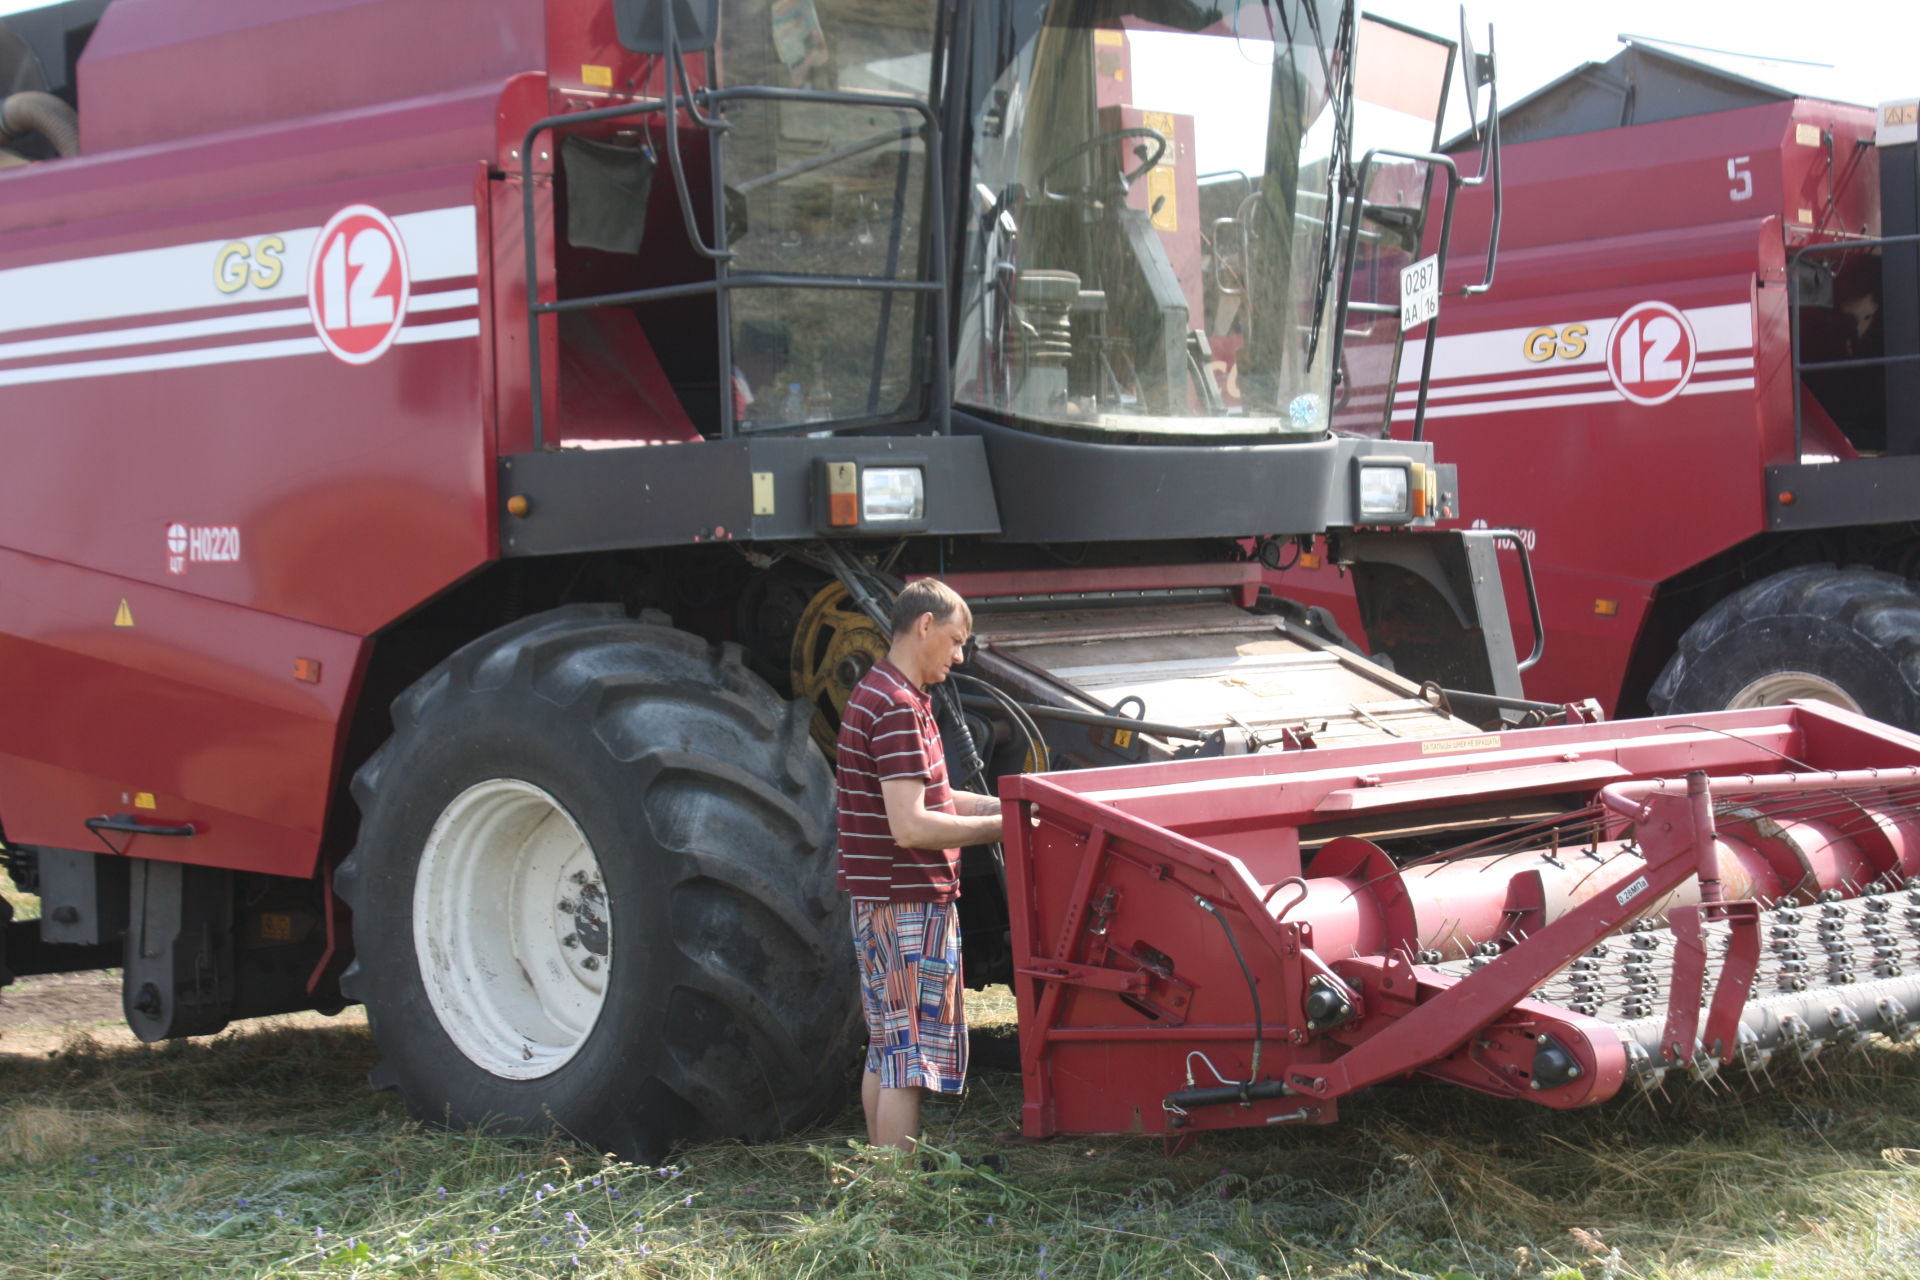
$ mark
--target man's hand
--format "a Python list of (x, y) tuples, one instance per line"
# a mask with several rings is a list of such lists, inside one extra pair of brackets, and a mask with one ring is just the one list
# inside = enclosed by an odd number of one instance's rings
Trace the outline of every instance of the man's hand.
[(881, 782), (881, 787), (890, 833), (897, 844), (910, 849), (937, 850), (996, 842), (1002, 838), (1003, 824), (998, 800), (968, 792), (954, 792), (957, 815), (925, 808), (926, 785), (924, 779), (908, 778)]

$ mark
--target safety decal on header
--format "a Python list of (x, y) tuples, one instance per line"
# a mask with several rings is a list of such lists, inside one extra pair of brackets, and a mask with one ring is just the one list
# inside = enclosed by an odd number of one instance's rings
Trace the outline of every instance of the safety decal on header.
[(1685, 314), (1664, 302), (1643, 302), (1627, 310), (1613, 327), (1607, 346), (1607, 370), (1616, 389), (1627, 399), (1642, 405), (1660, 405), (1680, 394), (1692, 376), (1698, 349), (1697, 339)]
[(398, 336), (408, 307), (411, 286), (404, 241), (391, 219), (370, 205), (351, 205), (332, 215), (316, 240), (309, 267), (308, 297), (315, 330), (329, 352), (349, 364), (368, 364), (383, 355)]
[(1439, 754), (1486, 750), (1500, 746), (1501, 739), (1497, 734), (1472, 737), (1432, 739), (1422, 740), (1421, 749), (1423, 755)]
[(233, 526), (188, 526), (176, 522), (168, 525), (165, 536), (168, 573), (185, 576), (191, 563), (238, 563), (241, 558), (240, 530)]

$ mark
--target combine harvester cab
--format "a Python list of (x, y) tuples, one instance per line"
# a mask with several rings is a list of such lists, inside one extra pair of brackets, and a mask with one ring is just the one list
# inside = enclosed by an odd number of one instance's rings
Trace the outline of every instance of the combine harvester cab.
[(1387, 1079), (1417, 1073), (1561, 1109), (1598, 1104), (1676, 1076), (1711, 1077), (1725, 1066), (1763, 1073), (1875, 1035), (1905, 1039), (1920, 1007), (1920, 739), (1846, 712), (1807, 702), (1790, 707), (1410, 742), (1009, 779), (1003, 790), (1021, 810), (1007, 841), (1025, 1088), (1024, 1133), (1146, 1133), (1178, 1138), (1209, 1129), (1335, 1120), (1341, 1099)]

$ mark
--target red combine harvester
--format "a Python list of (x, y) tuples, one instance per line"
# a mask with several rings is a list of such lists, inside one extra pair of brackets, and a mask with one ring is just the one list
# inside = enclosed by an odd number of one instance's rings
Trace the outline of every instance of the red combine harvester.
[[(1423, 434), (1461, 470), (1466, 517), (1526, 530), (1550, 647), (1526, 679), (1529, 695), (1554, 703), (1593, 696), (1609, 714), (1709, 710), (1815, 697), (1915, 730), (1920, 724), (1920, 547), (1912, 534), (1920, 503), (1920, 198), (1913, 101), (1872, 109), (1795, 96), (1642, 43), (1606, 63), (1582, 68), (1504, 112), (1503, 184), (1507, 195), (1499, 288), (1446, 306), (1447, 332), (1434, 343)], [(1361, 624), (1334, 569), (1314, 555), (1275, 579), (1276, 589)], [(1394, 432), (1411, 437), (1417, 395), (1409, 374), (1426, 354), (1416, 343), (1403, 361)], [(1379, 396), (1359, 392), (1350, 407), (1377, 409)]]
[[(1591, 1079), (1542, 1098), (1596, 1097), (1621, 1071), (1631, 1010), (1560, 998), (1550, 980), (1631, 916), (1665, 920), (1678, 948), (1623, 967), (1636, 1009), (1651, 985), (1679, 996), (1643, 1075), (1739, 1052), (1750, 901), (1857, 895), (1909, 873), (1893, 786), (1819, 774), (1887, 824), (1839, 854), (1743, 831), (1788, 822), (1772, 793), (1716, 818), (1738, 868), (1684, 900), (1717, 814), (1695, 796), (1683, 838), (1657, 777), (1792, 767), (1906, 769), (1908, 740), (1804, 709), (1704, 728), (1582, 725), (1490, 738), (1448, 707), (1522, 708), (1492, 532), (1436, 531), (1456, 492), (1431, 443), (1382, 440), (1405, 322), (1430, 312), (1463, 180), (1432, 148), (1455, 66), (1479, 89), (1486, 62), (1333, 1), (981, 0), (874, 5), (865, 0), (498, 0), (481, 23), (456, 0), (71, 0), (0, 23), (0, 810), (7, 870), (43, 913), (5, 926), (2, 976), (121, 966), (128, 1022), (143, 1040), (212, 1033), (236, 1017), (364, 1003), (388, 1084), (430, 1120), (570, 1132), (602, 1148), (648, 1156), (687, 1138), (772, 1135), (844, 1105), (857, 1023), (845, 905), (834, 895), (830, 751), (839, 707), (885, 643), (886, 596), (915, 575), (940, 574), (973, 600), (980, 653), (938, 695), (954, 773), (1033, 807), (1009, 852), (967, 850), (963, 914), (970, 981), (1019, 981), (1037, 1105), (1030, 1128), (1162, 1129), (1161, 1117), (1330, 1119), (1334, 1097), (1384, 1073), (1427, 1068), (1484, 1083), (1426, 1023), (1501, 1040), (1490, 1071)], [(1395, 670), (1355, 657), (1308, 611), (1261, 588), (1260, 554), (1334, 535)], [(1819, 974), (1796, 1045), (1905, 1026), (1877, 898), (1860, 902), (1859, 963)], [(1696, 1036), (1697, 939), (1725, 927), (1737, 938)], [(1103, 1038), (1144, 1052), (1125, 1073), (1080, 1072)], [(1332, 429), (1368, 389), (1383, 396), (1369, 434)], [(1631, 833), (1592, 807), (1610, 783)], [(1588, 839), (1597, 875), (1561, 874)], [(1174, 798), (1130, 814), (1127, 787)], [(1513, 1049), (1523, 1025), (1559, 1048)]]

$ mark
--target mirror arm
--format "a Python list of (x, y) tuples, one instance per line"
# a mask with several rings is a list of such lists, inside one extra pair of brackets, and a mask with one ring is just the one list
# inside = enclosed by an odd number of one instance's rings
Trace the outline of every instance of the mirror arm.
[(1482, 282), (1470, 284), (1461, 289), (1460, 296), (1472, 296), (1490, 291), (1494, 283), (1503, 212), (1503, 193), (1498, 92), (1495, 84), (1489, 95), (1489, 121), (1482, 143), (1479, 172), (1475, 178), (1463, 181), (1462, 185), (1468, 187), (1491, 186), (1492, 208), (1489, 235)]

